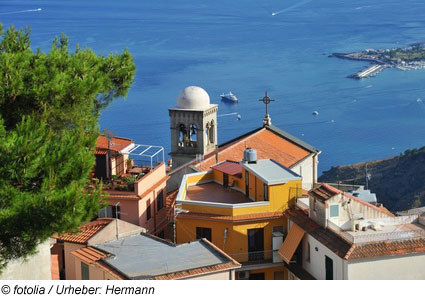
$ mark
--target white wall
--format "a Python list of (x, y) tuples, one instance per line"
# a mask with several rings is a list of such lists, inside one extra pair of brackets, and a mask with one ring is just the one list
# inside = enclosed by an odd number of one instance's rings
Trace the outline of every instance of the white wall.
[(425, 279), (425, 253), (420, 254), (397, 256), (388, 256), (366, 260), (358, 261), (349, 261), (348, 266), (348, 279), (360, 279), (364, 280), (377, 279), (383, 280), (394, 279), (410, 279), (412, 280)]
[(11, 261), (6, 268), (0, 275), (0, 280), (52, 280), (51, 267), (50, 242), (49, 238), (48, 240), (38, 246), (36, 254), (27, 258), (27, 260), (20, 259)]
[[(305, 234), (302, 242), (303, 244), (303, 268), (313, 276), (317, 279), (322, 280), (326, 280), (325, 255), (333, 260), (333, 272), (334, 278), (339, 280), (346, 279), (346, 262), (318, 241), (312, 237), (308, 234)], [(307, 259), (308, 243), (310, 243), (310, 260), (308, 263)], [(318, 251), (314, 250), (317, 246)]]
[(230, 270), (230, 271), (219, 272), (215, 273), (206, 274), (194, 277), (184, 278), (182, 279), (191, 280), (235, 280), (235, 272), (234, 270)]
[(313, 186), (314, 178), (314, 174), (317, 174), (317, 169), (315, 173), (313, 167), (315, 165), (313, 161), (313, 154), (312, 154), (299, 163), (291, 167), (290, 169), (299, 175), (302, 176), (302, 185), (303, 189), (310, 190)]

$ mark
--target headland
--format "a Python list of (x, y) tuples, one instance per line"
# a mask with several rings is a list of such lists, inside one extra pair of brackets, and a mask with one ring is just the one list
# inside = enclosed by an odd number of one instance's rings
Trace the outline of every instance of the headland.
[(396, 68), (407, 71), (407, 70), (420, 69), (425, 68), (425, 42), (412, 44), (406, 47), (389, 49), (381, 49), (377, 50), (373, 49), (367, 49), (361, 52), (343, 53), (334, 53), (329, 57), (336, 57), (345, 59), (367, 61), (371, 63), (372, 65), (354, 74), (347, 76), (350, 78), (360, 79), (376, 75), (384, 69), (387, 68)]

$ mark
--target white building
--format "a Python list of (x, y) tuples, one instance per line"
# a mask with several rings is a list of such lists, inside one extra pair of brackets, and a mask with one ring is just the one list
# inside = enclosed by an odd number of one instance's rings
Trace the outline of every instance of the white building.
[(326, 184), (322, 184), (309, 192), (309, 201), (298, 201), (297, 206), (287, 211), (289, 233), (278, 253), (287, 264), (291, 279), (425, 279), (425, 218), (418, 215), (396, 217), (385, 208), (372, 205)]

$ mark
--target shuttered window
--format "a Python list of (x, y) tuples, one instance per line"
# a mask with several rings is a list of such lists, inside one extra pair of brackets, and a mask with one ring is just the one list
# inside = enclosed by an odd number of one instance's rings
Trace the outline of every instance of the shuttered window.
[(330, 217), (338, 217), (339, 215), (339, 205), (330, 205)]

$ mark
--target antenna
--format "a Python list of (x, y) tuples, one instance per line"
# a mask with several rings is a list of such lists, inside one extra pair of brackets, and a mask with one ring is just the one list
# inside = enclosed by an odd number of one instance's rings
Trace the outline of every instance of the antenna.
[(114, 205), (115, 207), (115, 216), (116, 232), (116, 239), (118, 240), (119, 235), (118, 230), (118, 207), (120, 204), (120, 202), (119, 202)]

